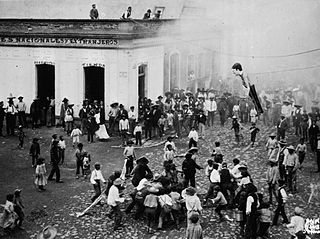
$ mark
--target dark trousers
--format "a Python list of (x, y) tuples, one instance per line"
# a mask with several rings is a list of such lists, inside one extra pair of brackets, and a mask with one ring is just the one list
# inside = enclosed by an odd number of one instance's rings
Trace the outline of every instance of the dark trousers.
[(209, 127), (214, 125), (214, 118), (215, 112), (213, 111), (208, 111), (208, 125)]
[(133, 158), (127, 158), (126, 165), (126, 175), (130, 175), (133, 169)]
[(64, 163), (65, 155), (65, 149), (61, 149), (61, 147), (59, 150), (60, 164), (63, 164)]
[(316, 154), (317, 152), (317, 160), (318, 172), (320, 172), (320, 150), (317, 150)]
[(94, 136), (94, 132), (90, 130), (88, 130), (88, 132), (87, 136), (88, 142), (92, 142), (90, 143), (94, 142), (93, 137)]
[(299, 160), (300, 166), (302, 164), (305, 158), (306, 153), (304, 152), (298, 152)]
[(268, 184), (269, 200), (270, 205), (272, 202), (272, 198), (274, 194), (275, 198), (276, 199), (277, 199), (276, 188), (275, 189), (276, 185), (275, 184), (269, 183)]
[(221, 126), (224, 126), (226, 120), (225, 117), (226, 119), (225, 111), (220, 111), (219, 113)]
[(269, 238), (269, 232), (270, 222), (259, 222), (259, 226), (258, 235), (263, 239)]
[(24, 139), (22, 138), (23, 139), (19, 139), (19, 147), (22, 148), (23, 148), (24, 143)]
[(22, 125), (23, 127), (27, 127), (27, 123), (26, 118), (25, 111), (19, 111), (18, 114), (18, 121), (19, 125)]
[(114, 229), (117, 229), (121, 224), (122, 217), (122, 213), (120, 209), (119, 205), (115, 206), (111, 206), (112, 210), (112, 214), (114, 215)]
[(209, 188), (205, 197), (206, 200), (212, 196), (214, 187), (218, 185), (219, 187), (219, 183), (212, 183), (210, 182)]
[(133, 135), (134, 127), (135, 129), (136, 121), (133, 119), (129, 119), (129, 131), (131, 135)]
[(120, 135), (121, 135), (122, 143), (124, 146), (126, 144), (127, 136), (127, 132), (129, 131), (125, 130), (121, 130)]
[(141, 132), (136, 132), (135, 136), (136, 144), (137, 146), (139, 143), (140, 147), (142, 145), (141, 138)]
[(184, 182), (184, 186), (185, 188), (188, 187), (190, 181), (190, 186), (193, 187), (195, 187), (195, 174), (185, 174)]
[(164, 125), (159, 125), (159, 133), (160, 137), (164, 135)]
[(152, 135), (152, 127), (148, 125), (146, 125), (145, 128), (145, 138), (147, 139), (151, 139)]
[(247, 215), (246, 225), (245, 232), (245, 239), (256, 239), (257, 237), (257, 222), (258, 214), (255, 212), (251, 212), (250, 215)]
[(82, 172), (82, 175), (84, 175), (83, 160), (81, 160), (77, 159), (76, 162), (76, 175), (79, 175), (80, 173), (80, 168)]
[(197, 143), (192, 137), (189, 141), (189, 149), (192, 147), (197, 147)]
[(12, 113), (7, 113), (6, 116), (6, 127), (7, 135), (14, 135), (15, 121), (16, 120), (15, 115), (10, 114)]
[(275, 214), (273, 220), (273, 225), (277, 225), (278, 221), (278, 218), (280, 214), (281, 214), (284, 223), (288, 223), (289, 222), (285, 212), (284, 204), (282, 203), (278, 203), (277, 207), (275, 211)]
[(283, 162), (280, 163), (279, 161), (279, 167), (278, 165), (279, 171), (279, 173), (280, 179), (284, 180), (286, 176), (285, 166), (281, 163)]
[(223, 217), (222, 213), (221, 212), (221, 211), (226, 209), (226, 205), (218, 205), (215, 209), (215, 211), (219, 216), (221, 220)]
[(35, 166), (37, 162), (38, 156), (39, 155), (31, 155), (32, 159), (32, 166)]
[(95, 190), (95, 194), (91, 199), (92, 203), (93, 202), (101, 195), (101, 188), (99, 180), (96, 184), (93, 184), (94, 190)]
[(317, 149), (317, 136), (309, 136), (309, 138), (311, 149), (312, 151), (316, 151)]
[(256, 140), (256, 134), (251, 134), (251, 138), (252, 146)]
[(295, 172), (293, 172), (293, 168), (295, 167), (291, 166), (287, 166), (286, 169), (286, 184), (289, 190), (289, 191), (293, 191), (293, 176)]
[(110, 135), (113, 135), (114, 131), (115, 124), (116, 122), (115, 121), (115, 117), (110, 116), (109, 119), (109, 131)]
[(281, 139), (285, 139), (285, 129), (278, 128), (277, 135), (277, 140), (280, 141)]
[(52, 164), (52, 168), (50, 174), (48, 178), (48, 180), (52, 180), (52, 179), (54, 175), (55, 173), (56, 175), (56, 182), (59, 182), (60, 180), (60, 172), (59, 165), (57, 164)]
[(228, 203), (228, 205), (233, 205), (233, 201), (235, 197), (235, 193), (234, 188), (231, 182), (229, 183), (225, 183), (221, 184), (221, 191), (222, 193), (225, 197)]

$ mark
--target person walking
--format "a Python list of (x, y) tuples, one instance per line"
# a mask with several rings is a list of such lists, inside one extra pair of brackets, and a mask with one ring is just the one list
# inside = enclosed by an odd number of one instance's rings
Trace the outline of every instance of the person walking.
[(45, 159), (43, 158), (38, 158), (37, 163), (37, 165), (35, 173), (36, 174), (35, 185), (38, 187), (39, 191), (45, 191), (44, 185), (45, 186), (47, 184), (47, 180), (45, 176), (46, 172)]
[(283, 223), (288, 224), (289, 222), (285, 212), (285, 205), (287, 201), (287, 194), (285, 190), (285, 181), (283, 180), (278, 180), (279, 187), (278, 190), (278, 195), (277, 199), (278, 203), (277, 208), (276, 208), (273, 220), (273, 226), (277, 226), (278, 222), (278, 218), (280, 213), (283, 219)]
[(54, 174), (56, 174), (56, 182), (59, 183), (63, 183), (62, 179), (61, 181), (60, 178), (60, 173), (59, 164), (60, 160), (59, 155), (59, 150), (58, 145), (59, 141), (55, 140), (52, 142), (52, 146), (50, 150), (51, 162), (52, 168), (48, 178), (48, 181), (52, 181), (53, 179)]
[(195, 179), (196, 169), (200, 170), (204, 168), (200, 166), (192, 159), (192, 155), (191, 153), (187, 153), (185, 157), (185, 159), (182, 164), (182, 170), (184, 174), (185, 178), (184, 179), (184, 186), (185, 188), (189, 185), (189, 181), (191, 186), (191, 187), (195, 187), (196, 184)]
[(32, 158), (32, 167), (35, 167), (36, 165), (37, 160), (40, 154), (40, 144), (38, 143), (39, 139), (37, 138), (33, 138), (32, 144), (29, 151), (29, 154)]

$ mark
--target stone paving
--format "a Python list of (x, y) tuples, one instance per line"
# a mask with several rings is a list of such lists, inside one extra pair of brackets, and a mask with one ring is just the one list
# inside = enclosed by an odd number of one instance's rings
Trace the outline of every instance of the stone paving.
[[(46, 225), (52, 225), (58, 228), (58, 238), (74, 239), (81, 238), (95, 239), (110, 238), (184, 238), (185, 236), (186, 224), (185, 220), (182, 221), (180, 227), (176, 228), (169, 223), (164, 225), (164, 230), (159, 231), (155, 230), (148, 232), (146, 223), (143, 219), (138, 220), (134, 220), (131, 214), (124, 216), (124, 229), (114, 232), (113, 229), (113, 220), (109, 219), (106, 215), (108, 208), (106, 204), (93, 208), (88, 214), (80, 218), (75, 217), (76, 212), (80, 212), (90, 204), (89, 199), (93, 193), (89, 181), (85, 181), (86, 189), (76, 195), (71, 196), (61, 207), (57, 207), (54, 213), (50, 213), (46, 216), (33, 220), (38, 229)], [(267, 193), (267, 186), (265, 182), (267, 165), (265, 143), (270, 133), (275, 131), (275, 128), (259, 126), (261, 130), (257, 137), (259, 141), (255, 147), (249, 146), (249, 130), (243, 130), (245, 144), (238, 146), (234, 143), (234, 134), (229, 124), (223, 128), (216, 126), (212, 129), (207, 129), (205, 140), (200, 139), (199, 146), (199, 164), (205, 167), (207, 159), (210, 158), (212, 147), (215, 141), (220, 140), (224, 156), (224, 160), (231, 165), (233, 157), (238, 157), (248, 163), (248, 168), (259, 191)], [(293, 195), (289, 195), (286, 211), (288, 217), (292, 216), (294, 207), (297, 206), (302, 207), (304, 211), (303, 215), (307, 218), (320, 218), (320, 207), (319, 198), (313, 198), (310, 204), (307, 204), (310, 193), (310, 182), (317, 180), (319, 181), (319, 175), (311, 172), (315, 170), (315, 160), (311, 153), (309, 153), (302, 169), (299, 173), (298, 182), (298, 193)], [(236, 221), (218, 223), (217, 218), (211, 207), (206, 207), (203, 212), (201, 224), (203, 228), (204, 238), (241, 238), (239, 235), (239, 225)], [(150, 168), (155, 172), (162, 172), (161, 164), (163, 155), (163, 145), (160, 146), (143, 149), (137, 149), (138, 155), (146, 155), (150, 161)], [(290, 238), (289, 233), (282, 224), (277, 227), (272, 227), (270, 231), (272, 239), (286, 238)], [(208, 179), (204, 176), (204, 169), (197, 173), (196, 180), (199, 191), (205, 194), (208, 184)], [(184, 137), (174, 140), (178, 149), (178, 154), (182, 154), (186, 151), (188, 139)], [(288, 141), (296, 146), (297, 138), (289, 134)], [(33, 230), (26, 230), (31, 238), (36, 238), (37, 231)], [(108, 160), (101, 160), (105, 167), (113, 167), (113, 165), (108, 165)], [(183, 158), (178, 158), (177, 161), (178, 168), (180, 168)], [(227, 213), (233, 219), (233, 212), (229, 210)], [(112, 148), (104, 150), (110, 151), (123, 149)], [(129, 181), (127, 191), (132, 188)], [(310, 237), (313, 238), (319, 238), (317, 234)], [(101, 143), (97, 144), (93, 147), (99, 147)]]

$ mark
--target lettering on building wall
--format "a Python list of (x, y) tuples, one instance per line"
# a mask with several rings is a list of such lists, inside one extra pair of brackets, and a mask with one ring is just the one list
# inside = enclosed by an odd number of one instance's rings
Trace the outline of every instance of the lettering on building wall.
[(36, 65), (40, 65), (44, 64), (49, 65), (55, 65), (55, 63), (50, 61), (35, 61), (34, 64)]
[(105, 68), (105, 64), (99, 63), (83, 63), (82, 66), (85, 67), (100, 67)]
[(80, 47), (87, 46), (96, 47), (117, 46), (119, 45), (119, 41), (115, 39), (94, 39), (72, 38), (58, 38), (38, 37), (0, 37), (0, 44), (17, 45), (42, 45), (63, 46), (73, 46)]

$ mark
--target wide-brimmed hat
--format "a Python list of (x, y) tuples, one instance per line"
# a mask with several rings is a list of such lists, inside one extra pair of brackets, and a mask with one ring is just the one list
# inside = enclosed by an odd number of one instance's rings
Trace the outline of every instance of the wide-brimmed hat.
[(163, 99), (163, 96), (160, 95), (156, 98), (161, 99), (159, 98)]
[(303, 107), (302, 106), (302, 105), (295, 104), (294, 107), (299, 108)]
[(12, 99), (17, 98), (13, 96), (11, 92), (7, 98), (8, 99)]
[(18, 99), (23, 98), (24, 98), (21, 94), (20, 96), (19, 94)]
[(173, 96), (173, 93), (169, 91), (167, 91), (167, 93), (166, 91), (164, 95), (167, 97), (170, 96)]
[(280, 140), (279, 143), (279, 144), (286, 145), (288, 143), (284, 140)]
[(187, 95), (192, 95), (194, 94), (190, 91), (186, 91), (185, 94), (185, 95), (189, 96)]
[(238, 169), (239, 167), (239, 169), (242, 168), (247, 168), (247, 163), (245, 162), (240, 162), (239, 165)]
[(46, 227), (38, 234), (37, 239), (52, 239), (56, 237), (57, 233), (57, 229), (51, 226), (48, 226)]
[(119, 105), (119, 103), (117, 102), (112, 102), (110, 105), (111, 107)]
[(74, 103), (70, 103), (69, 105), (68, 103), (68, 107), (73, 107), (74, 105)]
[(18, 194), (22, 192), (22, 189), (17, 188), (14, 190), (14, 194)]
[(149, 160), (145, 157), (141, 157), (135, 161), (137, 162), (135, 163), (141, 163), (148, 164), (149, 162)]
[(197, 151), (198, 151), (198, 148), (196, 147), (191, 147), (188, 151), (188, 152)]
[(234, 115), (232, 118), (233, 119), (237, 119), (237, 116)]
[(295, 207), (294, 211), (296, 213), (294, 214), (301, 215), (303, 211), (302, 208), (298, 207)]
[(67, 102), (70, 101), (66, 98), (65, 98), (61, 101), (63, 102)]
[(290, 102), (286, 100), (283, 100), (282, 103), (288, 103), (289, 105)]
[(288, 150), (295, 150), (294, 146), (293, 145), (289, 145), (291, 146), (287, 147)]
[(196, 189), (195, 188), (190, 186), (191, 187), (186, 188), (186, 191), (185, 191), (187, 195), (192, 196), (196, 194)]
[(268, 136), (271, 137), (276, 137), (276, 134), (274, 133), (272, 133)]
[(95, 162), (94, 166), (101, 166), (100, 162)]
[(118, 178), (114, 180), (113, 185), (118, 186), (122, 184), (123, 182), (124, 181), (119, 178)]

